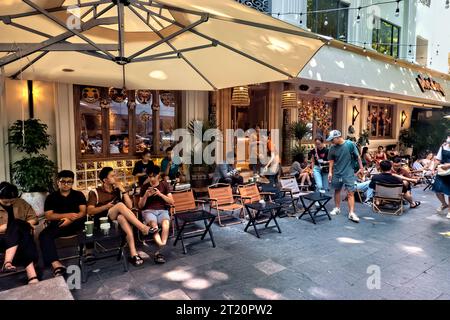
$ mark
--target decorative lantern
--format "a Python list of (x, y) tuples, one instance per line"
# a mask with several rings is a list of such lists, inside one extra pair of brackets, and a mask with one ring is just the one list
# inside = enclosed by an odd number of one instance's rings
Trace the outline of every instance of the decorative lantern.
[(164, 106), (165, 105), (167, 107), (171, 107), (175, 106), (175, 97), (172, 91), (161, 91), (159, 95), (160, 95), (160, 99)]
[(286, 90), (282, 92), (281, 107), (284, 108), (296, 108), (298, 107), (297, 98), (297, 94), (295, 90)]
[(238, 107), (246, 107), (250, 106), (250, 102), (249, 91), (248, 86), (240, 86), (233, 88), (233, 89), (231, 105)]

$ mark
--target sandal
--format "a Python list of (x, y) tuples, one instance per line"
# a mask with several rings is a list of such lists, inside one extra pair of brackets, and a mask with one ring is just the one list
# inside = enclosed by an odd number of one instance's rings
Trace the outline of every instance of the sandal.
[(141, 265), (145, 262), (144, 261), (139, 255), (136, 255), (132, 257), (129, 257), (129, 262), (134, 266), (136, 267)]
[(17, 268), (13, 265), (11, 261), (5, 261), (2, 267), (1, 272), (4, 273), (9, 273), (16, 272)]
[(154, 258), (154, 262), (157, 264), (164, 264), (166, 261), (164, 257), (161, 253), (157, 253), (159, 254), (156, 254)]
[[(39, 282), (38, 277), (37, 276), (33, 276), (35, 277), (28, 278), (28, 284), (34, 284)], [(35, 280), (38, 280), (37, 282), (31, 282)]]
[(147, 234), (143, 234), (146, 235), (154, 234), (160, 231), (162, 229), (158, 227), (153, 227), (155, 228), (150, 228), (148, 233)]
[(418, 207), (419, 205), (420, 207), (421, 202), (419, 201), (415, 201), (414, 204), (414, 206), (411, 206), (410, 204), (410, 208), (413, 209)]
[(64, 267), (58, 267), (53, 270), (53, 276), (56, 277), (62, 276), (66, 274), (66, 268)]

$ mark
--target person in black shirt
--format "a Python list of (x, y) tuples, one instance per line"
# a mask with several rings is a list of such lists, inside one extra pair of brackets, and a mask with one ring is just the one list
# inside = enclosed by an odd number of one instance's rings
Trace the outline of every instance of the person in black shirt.
[(38, 262), (38, 253), (34, 239), (33, 233), (34, 227), (37, 223), (36, 213), (27, 202), (19, 198), (17, 187), (7, 182), (2, 182), (0, 185), (0, 250), (4, 252), (4, 262), (1, 271), (2, 273), (15, 272), (16, 268), (15, 264), (20, 264), (24, 266), (28, 277), (28, 285), (39, 282), (34, 264)]
[(154, 165), (153, 161), (151, 161), (151, 154), (150, 152), (147, 148), (142, 154), (142, 160), (136, 162), (134, 167), (133, 170), (132, 175), (136, 177), (138, 181), (139, 186), (142, 186), (148, 177), (149, 173), (152, 172)]
[(55, 243), (55, 239), (65, 236), (75, 235), (83, 229), (86, 215), (86, 199), (83, 193), (72, 189), (74, 181), (74, 173), (68, 170), (64, 170), (58, 173), (57, 179), (59, 190), (52, 193), (47, 197), (44, 205), (45, 217), (49, 224), (39, 235), (40, 245), (45, 265), (52, 265), (53, 273), (55, 277), (63, 275), (67, 271), (59, 260)]
[(377, 183), (385, 184), (398, 185), (403, 185), (403, 190), (402, 190), (404, 197), (410, 204), (410, 208), (416, 208), (421, 204), (420, 201), (414, 201), (410, 190), (403, 182), (401, 176), (395, 175), (397, 174), (392, 174), (392, 165), (391, 161), (387, 160), (382, 160), (380, 163), (380, 167), (381, 173), (373, 176), (369, 185), (369, 189), (370, 188), (374, 190)]
[(320, 191), (323, 190), (328, 190), (328, 174), (329, 170), (328, 157), (328, 148), (324, 145), (324, 141), (322, 137), (317, 137), (315, 140), (315, 147), (310, 152), (309, 156), (311, 159), (311, 164), (313, 169), (313, 173), (316, 185), (316, 190)]

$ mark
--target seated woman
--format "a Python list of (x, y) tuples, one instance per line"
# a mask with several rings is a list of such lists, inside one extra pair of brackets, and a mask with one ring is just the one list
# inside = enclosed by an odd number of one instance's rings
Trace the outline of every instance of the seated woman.
[(297, 180), (301, 185), (305, 185), (305, 181), (306, 183), (307, 181), (309, 186), (311, 183), (310, 174), (311, 176), (312, 172), (311, 168), (309, 168), (304, 155), (302, 153), (298, 153), (300, 154), (295, 155), (294, 160), (291, 166), (290, 171), (290, 175), (291, 175), (295, 176)]
[(34, 227), (37, 223), (37, 217), (35, 212), (27, 202), (18, 197), (18, 191), (17, 187), (7, 182), (2, 182), (0, 185), (0, 250), (5, 251), (5, 257), (1, 272), (12, 272), (16, 271), (16, 264), (20, 264), (25, 267), (28, 279), (28, 284), (33, 284), (39, 282), (35, 268), (35, 264), (38, 260), (38, 254), (33, 235)]
[(367, 146), (363, 147), (361, 157), (363, 167), (368, 168), (372, 166), (373, 160), (372, 156), (371, 155)]
[(301, 164), (305, 162), (305, 158), (303, 154), (301, 153), (299, 153), (294, 156), (293, 162), (290, 168), (290, 175), (295, 176), (297, 180), (299, 179), (303, 169), (302, 170)]
[(306, 161), (302, 166), (303, 171), (302, 172), (300, 175), (300, 185), (305, 186), (311, 186), (312, 184), (311, 177), (313, 174), (313, 172), (311, 168)]
[(436, 168), (436, 162), (435, 155), (431, 152), (429, 152), (424, 159), (421, 159), (420, 162), (422, 165), (425, 171), (425, 175), (432, 175)]
[(377, 152), (375, 156), (375, 160), (378, 167), (380, 163), (380, 162), (384, 160), (388, 160), (387, 155), (384, 150), (384, 148), (383, 146), (379, 146)]

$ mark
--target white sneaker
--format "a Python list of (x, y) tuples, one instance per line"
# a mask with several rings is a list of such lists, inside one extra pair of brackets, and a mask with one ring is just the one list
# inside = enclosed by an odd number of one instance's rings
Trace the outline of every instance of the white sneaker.
[(360, 219), (359, 218), (354, 212), (350, 212), (348, 216), (349, 219), (354, 222), (358, 223)]
[(330, 215), (334, 215), (332, 216), (339, 214), (340, 214), (341, 210), (340, 212), (340, 208), (335, 207), (330, 213)]
[(449, 212), (446, 217), (446, 218), (450, 219), (450, 212)]
[(446, 214), (444, 213), (448, 212), (448, 206), (441, 205), (441, 206), (436, 209), (439, 214)]

